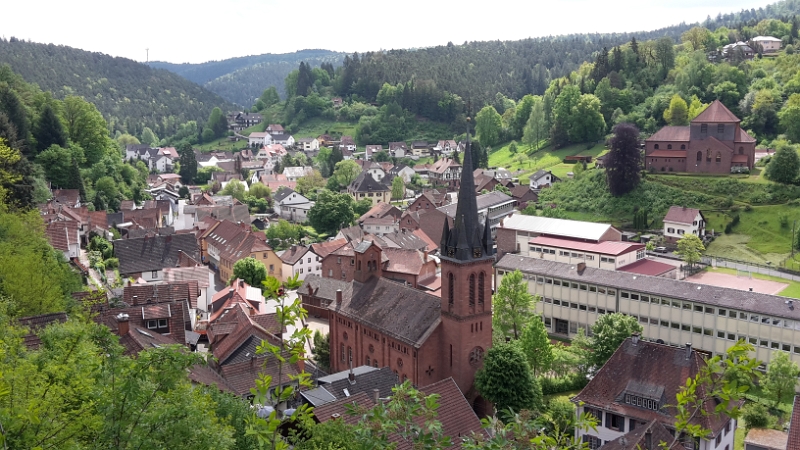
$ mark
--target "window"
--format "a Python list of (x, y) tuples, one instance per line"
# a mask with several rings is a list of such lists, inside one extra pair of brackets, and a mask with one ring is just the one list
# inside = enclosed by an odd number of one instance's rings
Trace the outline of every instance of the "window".
[(719, 134), (723, 134), (725, 129), (725, 125), (723, 124), (718, 124), (717, 127), (717, 133)]
[(708, 124), (701, 124), (701, 130), (700, 130), (703, 134), (707, 133)]
[(698, 162), (702, 161), (702, 151), (698, 151), (696, 155), (696, 159)]
[(715, 162), (719, 163), (721, 162), (721, 152), (718, 151), (716, 154)]
[(727, 313), (728, 312), (724, 309), (720, 309), (722, 308), (718, 309), (718, 315), (723, 316), (725, 316)]
[(685, 144), (681, 144), (680, 149), (682, 150), (686, 150), (686, 146)]
[(583, 442), (587, 443), (587, 448), (590, 450), (595, 450), (599, 449), (602, 445), (602, 440), (599, 438), (588, 434), (584, 434), (582, 438)]
[(454, 276), (452, 272), (448, 274), (448, 305), (450, 309), (452, 309), (454, 304)]
[(744, 154), (744, 150), (743, 147), (739, 147), (738, 152), (741, 156), (742, 155)]
[(345, 360), (345, 352), (344, 345), (342, 342), (340, 345), (340, 359), (343, 363)]
[(151, 276), (152, 278), (156, 278), (158, 273), (157, 269), (156, 271), (155, 269), (153, 272), (152, 270)]
[(474, 309), (475, 305), (475, 276), (474, 274), (470, 274), (469, 279), (469, 307)]
[(672, 149), (672, 145), (670, 144), (668, 144), (667, 147), (667, 149), (671, 150)]
[(670, 233), (675, 233), (675, 229), (670, 227), (668, 229), (667, 227), (667, 232)]
[(658, 150), (659, 148), (659, 144), (655, 144), (654, 147), (654, 149)]
[(328, 274), (329, 277), (333, 277), (333, 270), (331, 269), (329, 269)]
[(624, 417), (614, 414), (610, 413), (606, 413), (606, 427), (613, 430), (618, 431), (624, 431)]
[(478, 280), (478, 303), (481, 308), (485, 307), (484, 306), (484, 291), (485, 275), (482, 271), (479, 275)]
[(355, 262), (354, 258), (351, 258), (350, 264), (351, 266), (355, 265)]

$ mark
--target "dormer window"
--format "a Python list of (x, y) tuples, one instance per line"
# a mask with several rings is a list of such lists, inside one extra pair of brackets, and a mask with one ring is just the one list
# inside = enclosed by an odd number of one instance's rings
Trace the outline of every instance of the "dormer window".
[(648, 398), (626, 393), (624, 400), (626, 404), (628, 404), (656, 411), (660, 409), (660, 401), (658, 400)]

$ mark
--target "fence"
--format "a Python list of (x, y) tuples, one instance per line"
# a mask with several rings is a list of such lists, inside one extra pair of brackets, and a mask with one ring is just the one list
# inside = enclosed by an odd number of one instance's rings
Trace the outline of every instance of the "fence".
[(720, 267), (746, 271), (785, 279), (800, 282), (800, 273), (795, 271), (780, 267), (776, 267), (749, 262), (732, 260), (723, 258), (713, 257), (702, 257), (702, 263), (713, 267)]

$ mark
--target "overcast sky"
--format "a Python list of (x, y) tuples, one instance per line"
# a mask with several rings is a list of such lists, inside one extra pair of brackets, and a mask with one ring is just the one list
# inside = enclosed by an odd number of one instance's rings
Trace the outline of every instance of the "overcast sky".
[(554, 0), (491, 1), (409, 0), (395, 2), (356, 0), (216, 0), (140, 0), (136, 2), (111, 2), (104, 0), (34, 0), (5, 2), (0, 35), (45, 43), (52, 43), (144, 61), (149, 47), (149, 60), (195, 63), (263, 53), (285, 53), (303, 49), (317, 48), (348, 52), (431, 46), (485, 40), (515, 40), (529, 37), (588, 32), (615, 32), (650, 30), (684, 22), (690, 23), (704, 20), (708, 16), (761, 7), (774, 2), (762, 0)]

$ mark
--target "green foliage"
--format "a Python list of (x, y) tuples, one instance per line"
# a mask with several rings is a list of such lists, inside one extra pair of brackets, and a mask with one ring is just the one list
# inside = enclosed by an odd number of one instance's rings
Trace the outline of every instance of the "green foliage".
[(297, 224), (293, 224), (283, 219), (279, 219), (277, 223), (272, 223), (266, 231), (266, 235), (268, 243), (274, 250), (283, 250), (288, 248), (292, 245), (299, 243), (301, 238), (306, 235), (302, 226)]
[(313, 207), (309, 210), (308, 217), (308, 221), (319, 233), (334, 234), (339, 230), (352, 224), (354, 220), (354, 210), (355, 202), (351, 196), (345, 193), (337, 193), (324, 189), (319, 191), (316, 202)]
[(633, 125), (625, 123), (615, 126), (613, 136), (610, 140), (610, 150), (607, 157), (606, 166), (606, 173), (609, 192), (615, 196), (621, 196), (634, 190), (640, 183), (641, 152), (639, 150), (639, 130)]
[(361, 172), (361, 167), (354, 160), (342, 160), (335, 163), (335, 164), (332, 176), (340, 186), (345, 187), (355, 180)]
[(236, 179), (231, 179), (219, 193), (219, 195), (229, 195), (238, 200), (243, 202), (245, 198), (246, 192), (246, 185), (242, 182)]
[(503, 343), (494, 346), (487, 351), (482, 368), (476, 373), (475, 386), (482, 396), (493, 403), (501, 417), (513, 417), (513, 413), (525, 410), (536, 412), (542, 409), (542, 390), (537, 380), (532, 377), (530, 368), (522, 351), (516, 343)]
[(500, 115), (493, 106), (486, 106), (478, 112), (475, 118), (475, 130), (479, 140), (483, 146), (494, 146), (501, 142), (501, 136), (503, 132), (502, 119)]
[(540, 317), (535, 317), (525, 326), (519, 341), (520, 347), (524, 353), (531, 368), (534, 376), (538, 376), (550, 370), (553, 359), (553, 352), (548, 333)]
[(320, 171), (316, 169), (313, 169), (312, 173), (299, 178), (296, 184), (296, 191), (305, 196), (311, 195), (315, 198), (316, 191), (325, 187), (325, 181)]
[(526, 326), (535, 316), (535, 302), (539, 300), (529, 293), (527, 284), (519, 270), (504, 275), (497, 290), (492, 299), (493, 309), (493, 325), (502, 335), (518, 339)]
[(233, 274), (228, 282), (229, 284), (237, 279), (241, 279), (250, 286), (256, 287), (260, 287), (262, 283), (267, 277), (267, 273), (265, 265), (260, 260), (250, 257), (237, 260), (233, 267)]
[(789, 184), (794, 182), (797, 178), (800, 171), (800, 159), (796, 149), (785, 141), (781, 141), (777, 146), (776, 151), (767, 167), (765, 171), (765, 176), (771, 180), (780, 183)]
[(663, 115), (664, 119), (669, 125), (676, 126), (681, 126), (688, 125), (689, 117), (688, 108), (687, 104), (679, 94), (675, 94), (670, 101), (669, 108), (665, 109)]
[(761, 385), (765, 394), (769, 399), (774, 401), (775, 406), (784, 401), (791, 402), (791, 397), (794, 393), (798, 375), (800, 375), (800, 369), (796, 363), (791, 360), (788, 354), (781, 352), (775, 352), (767, 367), (766, 375), (762, 378)]
[(405, 184), (402, 177), (396, 176), (392, 181), (391, 190), (391, 194), (392, 200), (402, 200), (405, 196)]
[(768, 409), (763, 405), (759, 403), (748, 403), (742, 410), (742, 419), (745, 421), (746, 429), (761, 428), (767, 428), (770, 424), (770, 415)]
[(589, 381), (585, 375), (581, 373), (569, 373), (566, 375), (554, 378), (543, 377), (539, 377), (538, 380), (541, 386), (543, 395), (552, 395), (581, 389), (587, 385)]
[(593, 351), (591, 358), (591, 363), (598, 369), (604, 365), (622, 343), (626, 339), (630, 337), (634, 332), (641, 333), (643, 329), (635, 317), (630, 316), (619, 313), (603, 314), (598, 318), (592, 326), (592, 332), (591, 347)]
[(47, 103), (42, 109), (38, 119), (34, 128), (34, 135), (36, 142), (38, 152), (44, 151), (54, 145), (61, 147), (67, 147), (67, 134), (60, 119), (55, 112), (51, 104)]
[(355, 217), (359, 217), (367, 213), (371, 209), (373, 205), (371, 199), (361, 199), (354, 203), (353, 208)]
[(330, 338), (329, 334), (323, 335), (319, 330), (315, 330), (313, 337), (313, 344), (312, 353), (315, 363), (321, 370), (326, 372), (329, 371), (330, 365)]
[(64, 119), (68, 132), (70, 141), (81, 147), (86, 158), (86, 164), (90, 166), (100, 161), (105, 154), (113, 151), (108, 133), (106, 121), (94, 105), (79, 97), (69, 96), (64, 101)]
[(705, 248), (702, 242), (698, 236), (693, 234), (685, 234), (682, 238), (678, 240), (677, 245), (678, 249), (674, 252), (678, 255), (682, 257), (683, 261), (691, 267), (692, 266), (700, 261), (702, 254), (705, 250)]

